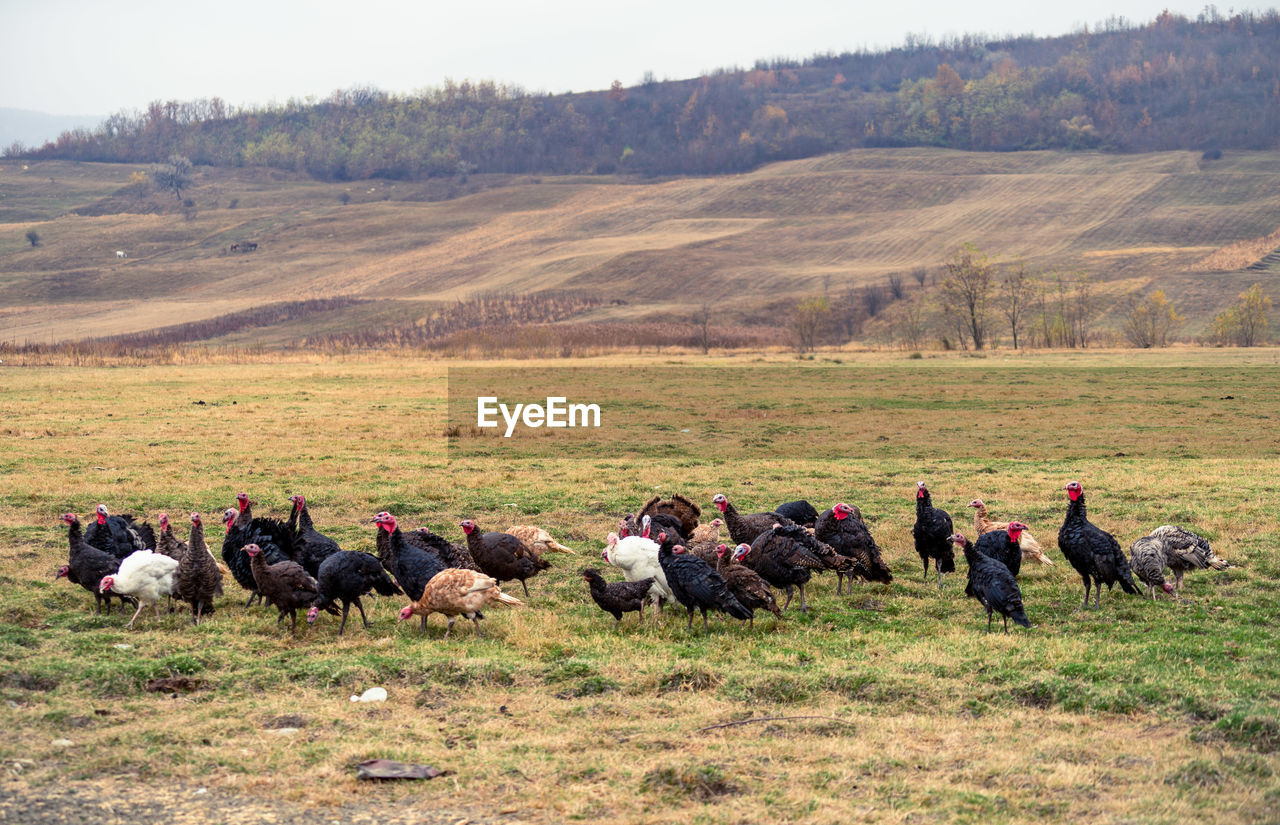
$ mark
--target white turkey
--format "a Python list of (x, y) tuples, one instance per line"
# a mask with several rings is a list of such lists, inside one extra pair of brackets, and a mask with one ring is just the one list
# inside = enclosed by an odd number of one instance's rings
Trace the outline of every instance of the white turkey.
[(655, 602), (655, 618), (663, 603), (674, 600), (674, 594), (669, 586), (664, 572), (659, 561), (659, 545), (650, 539), (639, 536), (630, 536), (619, 538), (616, 533), (609, 533), (607, 540), (607, 545), (601, 554), (602, 558), (623, 571), (625, 581), (637, 581), (652, 577), (654, 581), (648, 596)]
[(137, 600), (138, 606), (134, 615), (125, 627), (129, 629), (145, 606), (150, 605), (154, 608), (158, 620), (159, 614), (158, 602), (167, 599), (174, 593), (179, 562), (162, 554), (148, 550), (140, 550), (126, 557), (115, 574), (104, 576), (99, 586), (102, 593), (113, 593), (119, 595), (131, 596)]

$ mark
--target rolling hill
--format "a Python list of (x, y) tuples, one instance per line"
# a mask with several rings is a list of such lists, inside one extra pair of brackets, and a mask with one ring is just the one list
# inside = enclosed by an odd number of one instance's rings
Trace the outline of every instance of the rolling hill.
[[(1231, 245), (1266, 237), (1280, 227), (1280, 153), (1231, 151), (1215, 162), (1187, 152), (1124, 155), (1056, 152), (981, 153), (911, 148), (866, 149), (773, 164), (744, 175), (648, 180), (609, 176), (471, 176), (468, 180), (325, 182), (272, 170), (198, 168), (189, 208), (129, 182), (144, 166), (47, 161), (0, 161), (0, 340), (48, 342), (136, 332), (233, 313), (274, 302), (341, 296), (366, 299), (315, 318), (327, 331), (413, 320), (435, 304), (481, 294), (567, 291), (600, 299), (588, 320), (688, 316), (692, 307), (709, 301), (720, 319), (737, 323), (804, 296), (882, 283), (922, 267), (934, 272), (966, 241), (1001, 260), (1024, 259), (1032, 270), (1088, 271), (1111, 300), (1138, 289), (1163, 288), (1189, 321), (1184, 333), (1197, 333), (1211, 316), (1255, 280), (1273, 293), (1280, 272), (1247, 255), (1228, 270), (1208, 269), (1201, 262)], [(307, 325), (294, 319), (280, 329), (262, 328), (255, 335), (269, 344), (295, 339)], [(233, 243), (257, 242), (254, 252), (230, 252)], [(43, 240), (33, 249), (23, 236), (33, 228)]]

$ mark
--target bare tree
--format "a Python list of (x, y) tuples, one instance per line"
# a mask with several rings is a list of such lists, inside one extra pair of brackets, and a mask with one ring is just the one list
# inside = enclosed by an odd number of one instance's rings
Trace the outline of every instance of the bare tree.
[(868, 317), (874, 318), (884, 306), (885, 302), (885, 297), (883, 292), (880, 287), (874, 286), (868, 286), (863, 289), (862, 299), (865, 310)]
[(915, 299), (898, 302), (886, 313), (894, 339), (902, 348), (918, 352), (922, 347), (928, 331), (928, 319), (926, 305), (921, 296), (917, 295)]
[(1019, 349), (1019, 336), (1023, 329), (1032, 299), (1033, 285), (1030, 278), (1026, 275), (1024, 262), (1019, 262), (1007, 272), (1000, 285), (1001, 312), (1008, 321), (1014, 349)]
[(1072, 345), (1087, 348), (1095, 321), (1099, 310), (1099, 303), (1094, 293), (1092, 277), (1086, 272), (1078, 271), (1074, 273), (1075, 281), (1068, 314), (1070, 322)]
[(182, 190), (191, 186), (193, 167), (191, 161), (184, 156), (175, 154), (170, 156), (166, 164), (159, 164), (151, 166), (150, 175), (153, 184), (162, 191), (172, 191), (178, 201), (182, 202)]
[(928, 275), (928, 270), (924, 267), (917, 267), (912, 270), (912, 276), (921, 288), (923, 288)]
[(693, 320), (698, 329), (699, 336), (699, 340), (703, 354), (709, 353), (710, 346), (709, 329), (709, 323), (711, 315), (711, 304), (705, 301), (694, 314)]
[(905, 297), (905, 292), (901, 276), (896, 273), (892, 273), (888, 275), (888, 284), (890, 292), (894, 300), (901, 300)]
[(859, 299), (859, 294), (854, 288), (850, 287), (832, 303), (832, 319), (844, 342), (852, 339), (861, 332), (866, 317), (864, 309)]
[(982, 350), (988, 340), (988, 304), (992, 288), (994, 265), (973, 245), (967, 243), (957, 250), (952, 261), (946, 265), (947, 274), (943, 281), (944, 311), (956, 321), (952, 325), (957, 331), (962, 330), (972, 342), (975, 350)]

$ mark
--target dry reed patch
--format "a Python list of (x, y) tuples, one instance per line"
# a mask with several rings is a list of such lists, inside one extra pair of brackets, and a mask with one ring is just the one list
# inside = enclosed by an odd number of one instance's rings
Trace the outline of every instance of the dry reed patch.
[[(52, 217), (119, 185), (129, 168), (41, 164), (55, 175), (94, 177), (89, 187), (45, 192), (39, 185), (22, 191), (51, 218), (38, 226), (49, 242), (39, 250), (22, 249), (20, 231), (0, 247), (9, 277), (0, 286), (0, 302), (32, 312), (18, 339), (51, 340), (81, 328), (89, 335), (142, 330), (154, 325), (155, 312), (112, 314), (99, 329), (91, 305), (127, 295), (170, 304), (166, 324), (212, 315), (201, 304), (236, 298), (258, 302), (289, 296), (391, 295), (437, 300), (464, 297), (479, 290), (584, 289), (634, 302), (688, 295), (688, 272), (698, 272), (697, 300), (710, 298), (732, 309), (763, 304), (780, 294), (816, 292), (833, 273), (835, 290), (882, 282), (886, 274), (939, 265), (964, 240), (1007, 258), (1025, 255), (1034, 270), (1087, 268), (1100, 278), (1158, 279), (1164, 289), (1201, 283), (1201, 276), (1170, 275), (1168, 264), (1239, 234), (1257, 234), (1275, 210), (1256, 155), (1240, 152), (1216, 168), (1231, 175), (1183, 175), (1186, 152), (1128, 158), (1050, 153), (1039, 159), (925, 150), (866, 150), (829, 158), (775, 165), (741, 176), (635, 185), (573, 178), (515, 185), (440, 204), (417, 200), (421, 186), (373, 183), (368, 202), (339, 205), (343, 185), (304, 181), (288, 175), (259, 180), (238, 170), (206, 172), (195, 193), (199, 215)], [(1107, 250), (1172, 248), (1136, 257), (1088, 257), (1099, 246)], [(252, 255), (221, 255), (222, 247), (250, 237), (261, 244)], [(1206, 312), (1222, 304), (1212, 294), (1201, 309)], [(115, 249), (129, 250), (129, 260), (116, 261)], [(360, 328), (361, 319), (350, 316), (347, 328)], [(1182, 222), (1172, 231), (1167, 216)]]
[(1196, 262), (1193, 271), (1227, 271), (1244, 269), (1257, 262), (1280, 247), (1280, 228), (1275, 231), (1262, 237), (1244, 240), (1222, 247), (1206, 257)]

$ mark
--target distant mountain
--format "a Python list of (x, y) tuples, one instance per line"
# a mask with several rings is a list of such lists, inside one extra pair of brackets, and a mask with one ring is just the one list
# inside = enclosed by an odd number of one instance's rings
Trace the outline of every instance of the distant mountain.
[(77, 129), (93, 130), (105, 117), (99, 115), (52, 115), (36, 111), (8, 108), (0, 108), (0, 152), (4, 152), (17, 141), (32, 149), (41, 147), (45, 142), (55, 141), (62, 132)]
[(760, 62), (754, 69), (719, 70), (697, 78), (562, 95), (529, 94), (518, 88), (463, 81), (402, 97), (366, 87), (338, 91), (322, 101), (239, 109), (218, 99), (154, 102), (143, 111), (115, 113), (95, 129), (24, 154), (23, 159), (155, 164), (179, 153), (198, 166), (268, 167), (330, 181), (455, 179), (462, 185), (472, 174), (634, 174), (652, 176), (739, 173), (773, 162), (856, 148), (926, 146), (976, 151), (1083, 149), (1123, 153), (1194, 149), (1210, 158), (1222, 150), (1269, 150), (1280, 143), (1280, 11), (1221, 16), (1210, 6), (1195, 20), (1165, 12), (1147, 25), (1112, 24), (1053, 38), (1014, 37), (995, 40), (969, 35), (881, 51), (820, 55), (805, 61)]

